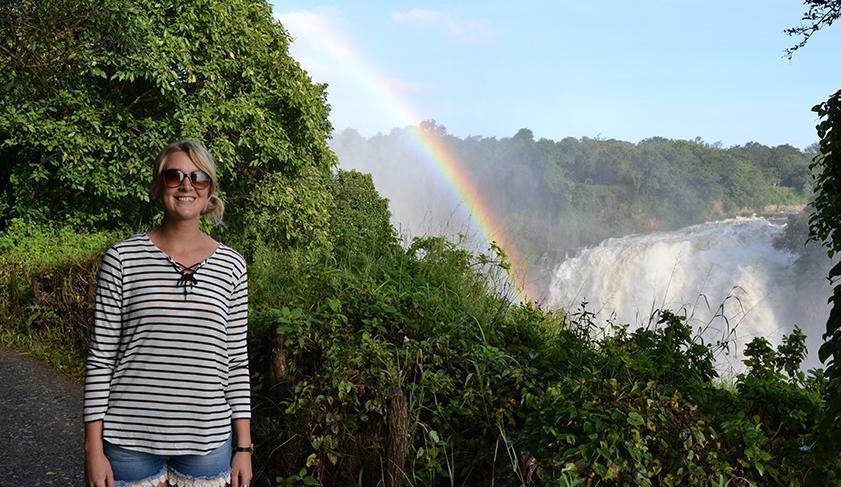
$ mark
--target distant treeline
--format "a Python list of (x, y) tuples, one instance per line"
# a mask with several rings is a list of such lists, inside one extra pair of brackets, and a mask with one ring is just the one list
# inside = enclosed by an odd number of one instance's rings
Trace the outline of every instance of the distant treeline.
[[(419, 129), (443, 143), (476, 185), (506, 233), (533, 264), (544, 254), (598, 243), (609, 236), (669, 229), (745, 213), (771, 211), (775, 207), (805, 204), (810, 194), (809, 165), (814, 154), (812, 147), (804, 151), (789, 145), (770, 147), (754, 142), (727, 148), (700, 140), (677, 140), (655, 137), (632, 143), (623, 141), (568, 137), (559, 141), (535, 139), (531, 131), (523, 128), (510, 138), (477, 137), (458, 138), (433, 122), (424, 122)], [(423, 174), (425, 166), (408, 143), (412, 129), (396, 129), (388, 134), (365, 138), (352, 129), (336, 133), (331, 144), (339, 156), (341, 165), (372, 173), (381, 193), (390, 198), (397, 219), (413, 218), (408, 208), (429, 206), (426, 200), (442, 196), (441, 182)], [(438, 216), (445, 219), (452, 208), (440, 210)]]

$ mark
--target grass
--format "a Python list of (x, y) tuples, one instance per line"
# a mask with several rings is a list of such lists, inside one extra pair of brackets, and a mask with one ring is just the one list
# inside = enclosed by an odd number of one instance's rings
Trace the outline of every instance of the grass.
[(73, 381), (80, 384), (84, 382), (85, 371), (84, 356), (66, 348), (67, 341), (64, 333), (56, 328), (49, 328), (30, 333), (26, 333), (5, 327), (0, 327), (0, 345), (36, 359), (44, 363), (57, 372), (64, 375)]

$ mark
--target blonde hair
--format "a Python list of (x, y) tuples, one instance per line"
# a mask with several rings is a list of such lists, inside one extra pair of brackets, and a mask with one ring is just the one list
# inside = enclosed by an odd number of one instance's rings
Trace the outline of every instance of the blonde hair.
[(223, 225), (224, 203), (215, 193), (218, 186), (218, 181), (216, 171), (216, 161), (206, 148), (199, 142), (189, 139), (185, 139), (170, 144), (164, 148), (156, 158), (154, 176), (150, 191), (150, 196), (157, 201), (161, 199), (164, 187), (162, 183), (162, 172), (169, 155), (176, 152), (183, 152), (188, 156), (198, 169), (208, 174), (211, 180), (208, 190), (209, 195), (207, 204), (202, 213), (209, 223), (215, 226)]

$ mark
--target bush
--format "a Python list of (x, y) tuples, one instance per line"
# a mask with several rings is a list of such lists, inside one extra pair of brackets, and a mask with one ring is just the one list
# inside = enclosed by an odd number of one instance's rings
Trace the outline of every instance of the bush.
[(367, 256), (393, 252), (397, 244), (394, 230), (391, 224), (391, 214), (388, 207), (388, 200), (380, 196), (375, 189), (371, 175), (358, 172), (340, 170), (332, 180), (331, 192), (336, 203), (330, 213), (330, 240), (336, 249), (337, 259), (348, 260), (361, 255)]
[[(272, 226), (272, 213), (285, 212), (278, 221), (304, 217), (319, 204), (295, 206), (305, 200), (289, 198), (282, 177), (267, 185), (263, 206), (251, 208), (262, 221), (249, 232), (251, 310), (250, 337), (254, 398), (254, 437), (259, 446), (255, 462), (259, 480), (277, 484), (374, 485), (392, 478), (409, 485), (568, 485), (605, 483), (676, 485), (738, 482), (803, 484), (839, 478), (839, 457), (813, 448), (826, 380), (820, 372), (800, 373), (806, 340), (799, 328), (776, 348), (759, 338), (747, 346), (747, 368), (730, 391), (715, 385), (714, 347), (698, 343), (684, 317), (662, 310), (651, 326), (631, 331), (627, 325), (610, 324), (607, 333), (586, 309), (571, 314), (547, 312), (526, 304), (515, 305), (490, 290), (506, 264), (503, 254), (475, 255), (441, 237), (418, 238), (403, 248), (390, 225), (387, 202), (377, 197), (369, 176), (341, 172), (318, 183), (329, 189), (330, 207), (308, 233), (284, 234), (284, 226)], [(0, 238), (0, 276), (7, 285), (2, 292), (3, 344), (29, 349), (80, 379), (90, 326), (97, 268), (104, 250), (131, 232), (79, 234), (67, 227), (51, 227), (15, 220)]]
[(88, 234), (81, 234), (66, 226), (35, 225), (16, 218), (0, 239), (0, 343), (27, 351), (43, 359), (77, 379), (82, 377), (92, 321), (97, 272), (103, 253), (114, 242), (125, 237), (123, 233), (102, 231)]
[(804, 483), (823, 478), (835, 478), (841, 467), (837, 458), (817, 457), (808, 447), (815, 430), (814, 416), (821, 406), (822, 376), (798, 374), (805, 351), (802, 334), (796, 331), (770, 356), (759, 341), (750, 344), (749, 372), (729, 391), (715, 384), (715, 348), (697, 342), (685, 318), (663, 310), (652, 327), (632, 331), (617, 324), (606, 335), (588, 312), (550, 314), (526, 305), (515, 306), (487, 291), (491, 277), (486, 259), (469, 254), (443, 238), (417, 239), (406, 249), (384, 244), (350, 262), (314, 252), (259, 251), (257, 288), (266, 289), (265, 280), (272, 282), (273, 300), (255, 314), (252, 339), (257, 389), (256, 436), (272, 454), (258, 457), (263, 476), (285, 485), (307, 481), (326, 485), (375, 484), (386, 479), (392, 458), (391, 429), (395, 394), (406, 396), (408, 423), (404, 483), (412, 485), (486, 485), (491, 482), (509, 485), (643, 484)]
[[(415, 485), (519, 485), (756, 483), (804, 484), (838, 480), (841, 467), (838, 457), (813, 448), (826, 380), (820, 372), (799, 372), (805, 351), (803, 334), (797, 330), (775, 349), (759, 338), (748, 346), (747, 370), (730, 390), (715, 384), (713, 348), (695, 342), (683, 317), (664, 311), (650, 328), (631, 331), (617, 324), (606, 334), (590, 313), (549, 313), (528, 305), (515, 305), (488, 291), (498, 265), (493, 258), (474, 255), (441, 238), (418, 239), (405, 248), (379, 231), (386, 215), (375, 208), (348, 204), (351, 195), (370, 190), (368, 178), (351, 176), (357, 182), (332, 195), (334, 208), (342, 208), (349, 219), (355, 210), (368, 215), (373, 228), (359, 227), (358, 239), (335, 240), (370, 249), (344, 260), (348, 249), (340, 245), (275, 248), (259, 238), (250, 264), (251, 304), (250, 344), (254, 391), (254, 437), (259, 446), (255, 462), (260, 480), (278, 484), (373, 485), (389, 477), (391, 464), (405, 450), (403, 483)], [(82, 370), (96, 271), (103, 250), (126, 235), (102, 233), (81, 236), (66, 228), (32, 227), (16, 221), (0, 239), (0, 271), (6, 281), (14, 274), (18, 283), (3, 295), (3, 343), (22, 348), (37, 345), (36, 354), (72, 371)], [(329, 231), (342, 235), (341, 218), (334, 218)], [(401, 416), (407, 428), (398, 435), (395, 428)]]
[[(381, 478), (386, 449), (389, 390), (405, 395), (409, 405), (408, 475), (413, 482), (426, 485), (447, 478), (478, 481), (494, 463), (493, 448), (498, 436), (497, 421), (510, 421), (518, 414), (508, 392), (516, 381), (515, 358), (504, 352), (505, 344), (517, 341), (519, 327), (503, 328), (502, 300), (489, 297), (475, 301), (463, 299), (483, 286), (482, 275), (470, 270), (478, 262), (442, 239), (417, 240), (409, 249), (383, 245), (380, 257), (358, 256), (352, 268), (335, 268), (328, 261), (311, 265), (305, 277), (317, 283), (305, 287), (308, 295), (317, 289), (319, 295), (304, 307), (265, 308), (256, 314), (254, 344), (258, 370), (275, 370), (261, 379), (260, 394), (272, 399), (260, 406), (268, 424), (261, 437), (292, 439), (268, 464), (286, 466), (273, 474), (285, 477), (299, 475), (302, 467), (321, 481), (336, 486), (360, 475), (366, 485)], [(282, 254), (261, 252), (261, 256)], [(535, 335), (526, 341), (537, 342)]]
[(301, 170), (300, 175), (293, 178), (285, 176), (281, 173), (270, 174), (243, 199), (248, 202), (244, 211), (244, 227), (241, 232), (224, 234), (239, 242), (249, 256), (256, 247), (256, 243), (262, 241), (275, 248), (312, 247), (324, 247), (329, 245), (329, 231), (332, 201), (332, 195), (330, 191), (330, 175), (311, 168)]

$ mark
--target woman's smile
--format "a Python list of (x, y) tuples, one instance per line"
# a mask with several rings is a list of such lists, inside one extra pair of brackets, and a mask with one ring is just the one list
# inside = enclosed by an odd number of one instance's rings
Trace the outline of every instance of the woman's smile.
[[(167, 216), (178, 220), (197, 219), (201, 218), (201, 212), (207, 203), (209, 195), (209, 188), (199, 189), (193, 187), (190, 177), (184, 177), (177, 187), (164, 187), (162, 198)], [(164, 170), (177, 169), (186, 175), (198, 170), (195, 164), (185, 152), (180, 151), (171, 153), (164, 164)]]

